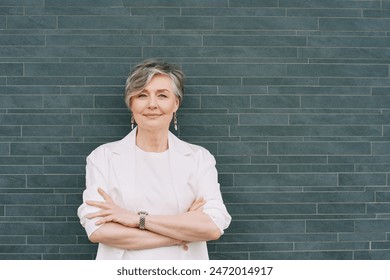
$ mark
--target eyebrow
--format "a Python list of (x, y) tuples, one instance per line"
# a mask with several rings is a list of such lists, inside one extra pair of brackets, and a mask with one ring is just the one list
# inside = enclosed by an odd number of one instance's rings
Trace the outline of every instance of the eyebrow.
[[(166, 92), (171, 92), (167, 89), (159, 89), (155, 92), (159, 93)], [(145, 88), (141, 91), (144, 92), (148, 92), (149, 94), (149, 91)]]

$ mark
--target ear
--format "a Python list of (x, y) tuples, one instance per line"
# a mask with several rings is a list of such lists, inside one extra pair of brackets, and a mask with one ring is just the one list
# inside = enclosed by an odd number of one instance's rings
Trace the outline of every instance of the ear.
[(176, 113), (179, 108), (180, 102), (180, 101), (178, 97), (176, 97), (175, 106), (175, 111)]

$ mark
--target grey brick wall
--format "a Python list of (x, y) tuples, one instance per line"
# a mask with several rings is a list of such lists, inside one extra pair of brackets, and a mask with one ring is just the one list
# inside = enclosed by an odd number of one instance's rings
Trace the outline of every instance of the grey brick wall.
[(211, 259), (390, 259), (390, 143), (390, 75), (390, 0), (174, 0), (1, 0), (0, 5), (0, 259), (93, 259), (96, 248), (87, 239), (76, 215), (84, 185), (85, 156), (98, 144), (119, 139), (129, 131), (129, 115), (122, 100), (125, 77), (134, 65), (145, 58), (158, 57), (180, 64), (187, 76), (184, 104), (179, 112), (179, 135), (182, 139), (205, 146), (216, 156), (223, 195), (233, 219), (231, 226), (220, 240), (209, 244)]

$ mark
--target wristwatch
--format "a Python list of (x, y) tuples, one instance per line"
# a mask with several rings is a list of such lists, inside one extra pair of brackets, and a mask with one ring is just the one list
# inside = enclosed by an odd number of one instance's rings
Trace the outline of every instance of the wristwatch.
[(141, 212), (138, 212), (139, 218), (139, 229), (144, 230), (145, 228), (145, 221), (146, 221), (145, 219), (148, 214), (148, 212), (143, 211), (139, 211)]

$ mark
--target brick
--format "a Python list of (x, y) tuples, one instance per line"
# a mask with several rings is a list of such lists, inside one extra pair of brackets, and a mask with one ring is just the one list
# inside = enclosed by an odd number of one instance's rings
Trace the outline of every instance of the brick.
[(277, 7), (278, 5), (274, 1), (270, 0), (262, 0), (258, 1), (254, 0), (230, 0), (228, 4), (232, 7)]
[(260, 214), (272, 214), (276, 215), (281, 214), (316, 214), (317, 208), (315, 204), (233, 204), (229, 206), (229, 211), (237, 215)]
[(288, 124), (288, 119), (289, 119), (287, 114), (241, 114), (240, 113), (239, 118), (240, 125), (284, 125)]
[[(21, 75), (23, 74), (23, 65), (19, 63), (0, 63), (0, 76), (8, 76), (8, 75), (12, 76)], [(0, 51), (0, 57), (1, 55), (1, 49)]]
[(323, 251), (342, 250), (365, 250), (369, 249), (370, 245), (368, 242), (341, 242), (325, 243), (321, 243), (315, 242), (317, 243), (296, 243), (295, 246), (295, 250), (300, 251)]
[(292, 243), (252, 243), (236, 244), (232, 243), (234, 244), (218, 244), (217, 247), (217, 252), (252, 252), (261, 251), (259, 252), (266, 251), (290, 251), (294, 248)]
[(355, 231), (358, 232), (384, 232), (382, 231), (388, 232), (390, 227), (390, 220), (386, 219), (378, 219), (376, 220), (359, 220), (355, 221)]
[(302, 30), (314, 30), (318, 29), (318, 23), (316, 18), (305, 18), (293, 17), (289, 18), (271, 17), (266, 18), (246, 17), (232, 17), (226, 18), (222, 17), (215, 19), (215, 29), (220, 30), (281, 30), (279, 29), (288, 30), (293, 30), (297, 29)]
[(91, 95), (61, 95), (57, 96), (45, 96), (44, 99), (44, 107), (47, 108), (67, 108), (71, 107), (78, 108), (92, 108), (93, 106), (93, 96)]
[(386, 108), (390, 105), (387, 105), (390, 100), (389, 96), (370, 96), (372, 97), (364, 96), (302, 96), (302, 107), (305, 108), (361, 108), (359, 109), (366, 108)]
[(7, 19), (7, 28), (10, 29), (53, 29), (57, 28), (57, 24), (56, 17), (52, 16), (8, 16)]
[[(1, 12), (0, 10), (0, 15), (23, 15), (23, 7), (2, 7)], [(5, 17), (3, 20), (5, 27)], [(0, 4), (0, 5), (4, 5), (2, 1)], [(0, 20), (1, 22), (1, 18)]]
[[(122, 1), (118, 0), (104, 0), (106, 1), (98, 0), (94, 0), (96, 1), (90, 0), (67, 0), (66, 2), (67, 6), (117, 6), (122, 4)], [(45, 6), (62, 6), (64, 5), (64, 1), (56, 0), (45, 0)]]
[(232, 221), (232, 226), (229, 230), (229, 233), (287, 233), (285, 232), (294, 233), (300, 233), (304, 232), (304, 222), (300, 221)]
[(44, 234), (47, 235), (65, 235), (63, 236), (70, 235), (74, 235), (74, 234), (78, 235), (85, 234), (85, 230), (84, 229), (79, 222), (75, 223), (71, 222), (66, 223), (66, 222), (62, 223), (45, 223), (44, 226)]
[[(50, 46), (112, 46), (143, 46), (151, 44), (151, 36), (140, 36), (110, 35), (97, 34), (95, 35), (55, 35), (47, 36), (47, 45)], [(132, 50), (133, 51), (137, 50), (134, 47)]]
[(370, 144), (367, 142), (302, 142), (275, 142), (269, 144), (269, 153), (272, 155), (308, 155), (312, 154), (317, 155), (325, 155), (327, 154), (332, 155), (343, 154), (345, 155), (370, 154)]
[(320, 18), (319, 21), (319, 30), (335, 31), (339, 30), (350, 31), (358, 31), (356, 30), (363, 31), (386, 31), (389, 25), (390, 21), (389, 19), (339, 19), (331, 18), (333, 19)]
[(129, 71), (129, 66), (125, 64), (110, 64), (112, 63), (105, 64), (95, 63), (97, 64), (79, 63), (30, 63), (25, 65), (25, 75), (32, 76), (93, 76), (114, 76), (120, 74), (126, 75)]
[(52, 189), (59, 188), (75, 188), (77, 185), (77, 178), (71, 175), (28, 175), (27, 178), (27, 187), (30, 188), (54, 188)]
[(6, 206), (6, 210), (7, 216), (25, 216), (23, 217), (30, 216), (54, 216), (55, 214), (55, 207), (53, 206)]
[(337, 183), (337, 179), (335, 174), (318, 174), (314, 175), (310, 174), (234, 174), (234, 182), (235, 186), (303, 186), (335, 186)]
[(327, 232), (353, 232), (355, 231), (354, 226), (355, 225), (354, 221), (350, 220), (343, 220), (339, 219), (341, 220), (313, 220), (307, 221), (306, 226), (306, 232), (310, 233)]
[(179, 114), (178, 112), (178, 123), (182, 126), (193, 126), (201, 124), (214, 125), (227, 125), (238, 124), (238, 115), (214, 114)]
[(334, 204), (328, 203), (330, 204), (319, 204), (318, 207), (318, 213), (321, 214), (333, 214), (337, 213), (338, 214), (344, 214), (348, 213), (355, 214), (362, 214), (366, 213), (366, 204), (362, 203), (341, 204)]
[(380, 4), (374, 1), (346, 1), (348, 2), (333, 0), (325, 0), (327, 1), (315, 0), (308, 1), (302, 0), (280, 0), (278, 4), (282, 7), (286, 7), (307, 8), (313, 7), (320, 8), (326, 8), (330, 7), (335, 8), (371, 8), (378, 7), (379, 5)]
[(155, 8), (149, 7), (147, 8), (131, 8), (131, 14), (139, 16), (139, 15), (144, 16), (180, 16), (181, 12), (181, 9), (179, 8), (171, 8), (157, 7)]
[(186, 136), (226, 136), (229, 134), (228, 131), (228, 126), (185, 126), (180, 128), (180, 132), (183, 137)]
[(158, 16), (93, 16), (89, 16), (86, 22), (85, 17), (81, 16), (58, 16), (58, 27), (61, 29), (107, 29), (138, 29), (142, 28), (149, 29), (161, 29), (163, 26), (163, 18)]
[[(13, 188), (25, 188), (26, 186), (26, 176), (22, 175), (0, 175), (0, 188), (8, 188), (12, 189)], [(0, 167), (1, 170), (3, 168), (1, 167)]]
[(339, 182), (340, 186), (351, 186), (351, 185), (355, 186), (376, 185), (374, 186), (381, 185), (386, 185), (386, 174), (366, 174), (346, 173), (342, 173), (344, 174), (339, 174)]
[(295, 49), (291, 49), (272, 47), (204, 47), (177, 47), (173, 48), (169, 47), (144, 47), (144, 54), (149, 57), (197, 57), (201, 56), (206, 57), (251, 57), (255, 56), (260, 58), (261, 57), (284, 57), (288, 58), (292, 57), (296, 58), (297, 54)]
[(150, 7), (148, 6), (157, 7), (161, 7), (159, 6), (166, 7), (184, 7), (188, 6), (193, 7), (222, 7), (227, 6), (227, 2), (224, 0), (210, 0), (212, 1), (204, 0), (189, 0), (185, 1), (179, 0), (151, 0), (146, 3), (144, 2), (146, 1), (138, 0), (124, 0), (123, 3), (124, 6), (137, 7)]
[(223, 95), (217, 95), (219, 96), (213, 95), (215, 96), (202, 96), (201, 102), (201, 106), (204, 108), (249, 108), (250, 104), (250, 101), (249, 96)]
[(388, 260), (390, 256), (390, 250), (364, 250), (366, 251), (361, 250), (363, 251), (358, 251), (354, 252), (354, 259), (359, 260)]
[(200, 36), (176, 35), (157, 35), (153, 36), (153, 46), (201, 46), (202, 44), (202, 37)]
[(21, 45), (28, 45), (32, 46), (34, 45), (38, 45), (42, 46), (45, 45), (45, 37), (42, 35), (0, 35), (0, 45), (16, 45), (14, 46)]
[(263, 155), (267, 154), (267, 147), (266, 143), (248, 142), (220, 142), (218, 145), (218, 155), (248, 155), (252, 156), (257, 155)]
[(306, 16), (311, 17), (315, 16), (320, 17), (331, 17), (333, 18), (337, 17), (344, 18), (349, 18), (360, 17), (361, 10), (357, 9), (340, 9), (328, 8), (330, 9), (324, 8), (304, 8), (306, 9), (298, 8), (288, 8), (287, 11), (287, 16), (304, 17)]
[(64, 196), (59, 194), (48, 194), (42, 193), (34, 194), (36, 193), (26, 194), (14, 194), (10, 193), (12, 194), (0, 194), (0, 204), (17, 205), (60, 205), (64, 204)]
[(371, 135), (381, 136), (381, 127), (377, 126), (376, 127), (362, 126), (295, 126), (281, 126), (283, 125), (275, 126), (255, 126), (251, 126), (232, 126), (231, 135), (236, 136), (240, 135), (244, 136), (310, 136), (316, 135), (317, 136), (341, 136), (360, 135), (364, 136)]
[[(43, 233), (43, 224), (41, 223), (6, 223), (7, 227), (1, 227), (0, 230), (0, 234), (3, 235), (27, 235), (25, 234), (39, 235)], [(4, 251), (2, 250), (2, 252), (6, 252)]]
[[(229, 8), (220, 7), (222, 8), (181, 8), (181, 16), (197, 16), (195, 15), (202, 16), (239, 16), (285, 16), (285, 10), (280, 8), (274, 7), (232, 7), (231, 4)], [(258, 3), (258, 1), (255, 2)]]
[(183, 65), (182, 69), (187, 76), (244, 76), (248, 75), (261, 76), (270, 76), (268, 75), (279, 76), (285, 74), (285, 66), (276, 64), (277, 65), (241, 64), (207, 64), (193, 64)]
[(57, 143), (12, 143), (11, 146), (11, 155), (29, 155), (33, 156), (42, 155), (59, 155), (60, 153), (60, 145)]
[(381, 77), (388, 76), (388, 71), (387, 67), (382, 66), (378, 65), (338, 65), (322, 64), (318, 65), (310, 64), (297, 64), (293, 65), (287, 65), (287, 75), (298, 76), (306, 76), (310, 77), (314, 76), (321, 77), (332, 77), (336, 76), (341, 77), (347, 77), (351, 76), (358, 77)]
[(25, 136), (72, 136), (72, 127), (70, 126), (23, 126), (22, 131), (22, 135)]
[(64, 126), (71, 125), (76, 125), (81, 124), (81, 115), (61, 114), (60, 112), (56, 113), (51, 113), (47, 112), (40, 114), (30, 112), (25, 114), (10, 114), (0, 115), (0, 124), (15, 125), (23, 125), (23, 130), (28, 129), (28, 127), (32, 128), (38, 125), (47, 126), (51, 126), (61, 124)]
[(243, 36), (239, 35), (233, 36), (203, 36), (203, 45), (206, 46), (279, 46), (277, 47), (284, 46), (288, 47), (295, 46), (307, 46), (306, 39), (304, 36)]
[[(373, 202), (375, 198), (373, 193), (367, 192), (346, 192), (348, 193), (340, 192), (307, 192), (303, 193), (289, 192), (290, 193), (283, 192), (279, 192), (272, 193), (251, 191), (253, 192), (242, 193), (244, 192), (225, 192), (223, 197), (226, 203), (272, 203), (270, 202), (279, 203), (297, 201), (304, 202), (329, 203), (333, 203), (362, 202)], [(388, 196), (381, 196), (386, 198)]]
[(250, 254), (250, 259), (257, 260), (353, 260), (353, 251), (331, 251), (325, 250), (327, 251), (311, 252), (254, 252)]
[[(0, 126), (0, 135), (7, 136), (19, 136), (21, 135), (20, 131), (21, 131), (20, 127), (14, 126)], [(3, 150), (4, 152), (5, 144), (1, 149), (0, 147), (0, 151)]]
[(199, 17), (164, 17), (164, 28), (169, 30), (170, 29), (213, 29), (214, 21), (212, 17), (203, 17), (201, 21), (200, 22)]
[(300, 102), (299, 97), (295, 96), (291, 96), (287, 95), (283, 96), (271, 96), (267, 95), (267, 96), (256, 95), (251, 97), (251, 107), (254, 108), (295, 108), (300, 107)]

